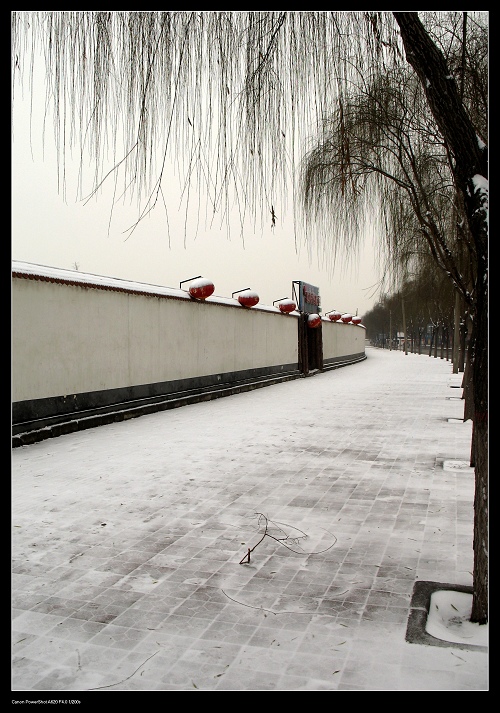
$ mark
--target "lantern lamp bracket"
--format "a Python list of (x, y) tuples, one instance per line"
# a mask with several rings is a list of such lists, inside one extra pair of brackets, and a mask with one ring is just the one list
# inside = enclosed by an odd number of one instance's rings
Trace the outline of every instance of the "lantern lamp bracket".
[(203, 277), (200, 275), (195, 277), (194, 277), (184, 280), (179, 283), (179, 288), (183, 283), (188, 282), (192, 280), (197, 279)]

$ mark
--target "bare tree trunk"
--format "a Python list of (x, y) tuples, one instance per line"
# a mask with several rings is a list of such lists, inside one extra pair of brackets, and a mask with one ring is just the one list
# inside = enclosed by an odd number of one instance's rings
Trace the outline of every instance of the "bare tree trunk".
[(455, 296), (454, 319), (453, 344), (452, 364), (453, 362), (453, 374), (457, 374), (459, 370), (460, 336), (460, 311), (461, 299), (458, 291), (457, 290)]
[(461, 324), (460, 339), (460, 353), (459, 370), (461, 373), (464, 372), (465, 365), (468, 358), (467, 349), (467, 337), (472, 331), (472, 325), (469, 313), (467, 313), (463, 320)]
[(459, 362), (458, 367), (459, 373), (463, 373), (465, 371), (466, 357), (466, 339), (467, 333), (466, 326), (465, 322), (461, 322), (459, 340), (460, 338), (459, 357)]
[(488, 343), (487, 288), (485, 283), (484, 288), (478, 286), (476, 318), (473, 324), (473, 351), (472, 360), (474, 413), (473, 424), (473, 453), (475, 473), (474, 526), (474, 586), (471, 621), (481, 624), (488, 622), (488, 377)]
[(475, 300), (472, 304), (473, 332), (471, 342), (472, 350), (472, 372), (474, 407), (472, 451), (475, 465), (473, 602), (470, 621), (481, 624), (488, 622), (488, 373), (488, 279), (488, 230), (485, 207), (484, 181), (488, 180), (488, 153), (485, 146), (479, 141), (473, 126), (460, 98), (459, 91), (443, 55), (427, 33), (416, 12), (395, 12), (394, 16), (400, 28), (407, 60), (418, 75), (431, 110), (453, 159), (450, 163), (457, 189), (463, 197), (469, 229), (474, 241), (476, 258)]
[[(462, 382), (462, 398), (464, 401), (464, 421), (473, 420), (474, 414), (473, 382), (472, 379), (472, 367), (470, 359), (466, 360)], [(471, 461), (471, 467), (473, 464)]]
[(405, 355), (408, 355), (407, 336), (406, 322), (405, 313), (404, 299), (402, 299), (402, 313), (403, 325), (403, 329), (404, 347)]

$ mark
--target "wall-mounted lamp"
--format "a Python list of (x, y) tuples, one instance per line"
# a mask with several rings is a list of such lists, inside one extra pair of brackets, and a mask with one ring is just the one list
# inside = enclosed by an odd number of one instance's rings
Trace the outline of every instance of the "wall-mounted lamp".
[(296, 310), (296, 303), (288, 298), (282, 298), (279, 300), (273, 300), (273, 307), (278, 301), (278, 307), (282, 313), (288, 314), (289, 313)]
[(257, 293), (253, 291), (249, 288), (244, 288), (243, 290), (239, 290), (232, 293), (232, 298), (234, 295), (239, 293), (238, 300), (241, 305), (247, 307), (252, 307), (259, 303), (259, 297)]
[(215, 288), (213, 282), (201, 276), (197, 276), (180, 282), (180, 286), (186, 282), (192, 282), (188, 290), (191, 297), (199, 300), (203, 300), (210, 296), (214, 291)]
[(321, 323), (321, 319), (320, 315), (315, 313), (312, 313), (307, 315), (307, 323), (308, 327), (313, 328), (318, 328)]
[(331, 321), (335, 321), (335, 322), (341, 319), (341, 313), (336, 310), (332, 310), (330, 311), (325, 313), (325, 316), (329, 315), (328, 316)]

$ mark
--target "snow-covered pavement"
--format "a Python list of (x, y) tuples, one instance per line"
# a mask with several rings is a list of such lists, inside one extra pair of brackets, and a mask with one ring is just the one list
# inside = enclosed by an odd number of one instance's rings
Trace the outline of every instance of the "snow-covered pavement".
[(488, 649), (424, 637), (425, 643), (405, 640), (416, 581), (472, 586), (473, 471), (469, 466), (471, 422), (463, 423), (462, 374), (453, 375), (450, 361), (368, 347), (365, 362), (252, 391), (54, 438), (12, 450), (12, 691), (37, 697), (34, 692), (79, 691), (65, 698), (81, 699), (87, 691), (292, 690), (488, 690)]

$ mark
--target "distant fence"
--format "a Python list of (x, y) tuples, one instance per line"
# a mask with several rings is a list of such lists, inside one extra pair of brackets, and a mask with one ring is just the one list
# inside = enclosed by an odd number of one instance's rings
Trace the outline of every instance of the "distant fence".
[(283, 314), (278, 308), (262, 306), (244, 307), (237, 300), (218, 297), (196, 300), (186, 291), (13, 262), (12, 279), (12, 412), (13, 445), (21, 445), (57, 435), (276, 383), (365, 359), (365, 328), (361, 325), (335, 323), (323, 318), (319, 329), (308, 329), (303, 315), (297, 312)]
[[(439, 358), (449, 361), (453, 361), (453, 347), (440, 344), (418, 344), (416, 341), (410, 342), (407, 347), (407, 353), (413, 353), (421, 355), (427, 355), (432, 357)], [(368, 345), (387, 350), (398, 351), (405, 351), (405, 347), (404, 343), (395, 343), (393, 345), (377, 343), (369, 340)], [(462, 360), (465, 363), (468, 357), (468, 345), (463, 352)], [(462, 349), (460, 346), (459, 351), (459, 360), (462, 355)]]

